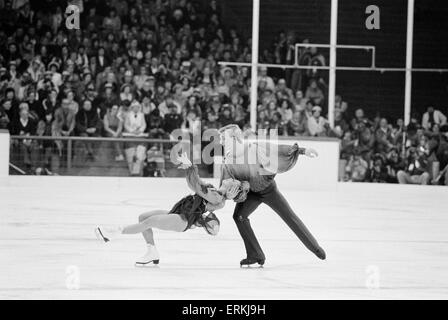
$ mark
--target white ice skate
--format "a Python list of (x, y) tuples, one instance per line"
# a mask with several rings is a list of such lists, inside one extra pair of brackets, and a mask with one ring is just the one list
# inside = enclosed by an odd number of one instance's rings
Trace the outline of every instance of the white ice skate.
[(148, 249), (145, 255), (136, 261), (135, 264), (136, 267), (143, 267), (153, 265), (158, 265), (159, 263), (159, 254), (155, 246), (151, 245), (148, 245)]
[(101, 226), (97, 226), (94, 231), (96, 236), (98, 239), (99, 240), (106, 242), (106, 243), (110, 241), (114, 238), (120, 233), (120, 229), (118, 228), (106, 228)]

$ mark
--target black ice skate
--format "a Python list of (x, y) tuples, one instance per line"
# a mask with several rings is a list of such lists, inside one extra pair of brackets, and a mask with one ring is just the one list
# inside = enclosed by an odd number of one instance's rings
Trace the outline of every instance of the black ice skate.
[(244, 259), (240, 261), (240, 266), (241, 268), (245, 267), (249, 267), (249, 268), (255, 264), (259, 264), (255, 267), (263, 268), (264, 262), (265, 264), (265, 259), (247, 258)]

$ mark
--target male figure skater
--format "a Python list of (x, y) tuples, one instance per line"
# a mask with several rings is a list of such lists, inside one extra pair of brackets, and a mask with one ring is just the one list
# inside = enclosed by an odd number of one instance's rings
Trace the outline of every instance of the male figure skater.
[[(243, 135), (238, 125), (228, 125), (219, 130), (221, 143), (224, 147), (224, 161), (221, 174), (221, 181), (230, 178), (249, 182), (250, 190), (245, 201), (236, 204), (233, 217), (246, 248), (247, 257), (240, 262), (240, 266), (247, 266), (258, 263), (261, 267), (265, 261), (265, 256), (250, 225), (249, 217), (262, 202), (273, 209), (284, 221), (309, 250), (322, 260), (326, 258), (325, 252), (310, 232), (294, 212), (278, 189), (274, 178), (277, 173), (282, 173), (291, 169), (297, 161), (299, 153), (312, 158), (318, 155), (316, 151), (312, 149), (299, 148), (296, 143), (292, 146), (278, 145), (278, 155), (268, 155), (262, 143), (256, 142), (243, 141)], [(269, 159), (276, 161), (275, 166), (269, 165)]]

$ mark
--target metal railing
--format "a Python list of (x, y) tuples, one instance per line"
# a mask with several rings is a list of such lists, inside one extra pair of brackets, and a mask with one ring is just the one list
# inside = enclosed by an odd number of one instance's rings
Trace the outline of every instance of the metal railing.
[[(347, 49), (354, 49), (372, 51), (372, 57), (371, 66), (367, 67), (361, 67), (339, 66), (332, 67), (328, 66), (320, 66), (300, 65), (298, 59), (298, 47), (314, 47), (331, 48), (332, 46), (328, 44), (295, 44), (295, 59), (294, 64), (276, 64), (258, 63), (257, 66), (260, 67), (284, 69), (293, 69), (316, 70), (330, 70), (353, 71), (368, 71), (384, 73), (385, 72), (405, 72), (409, 71), (414, 72), (439, 73), (448, 73), (448, 68), (410, 68), (388, 67), (380, 67), (376, 66), (376, 46), (352, 45), (336, 45), (336, 48)], [(248, 62), (233, 62), (219, 61), (218, 64), (224, 66), (241, 66), (250, 67), (253, 65)]]
[[(169, 144), (177, 144), (181, 141), (176, 140), (166, 139), (160, 139), (133, 137), (122, 137), (118, 138), (110, 137), (92, 137), (70, 136), (60, 136), (56, 137), (52, 136), (32, 136), (14, 135), (10, 135), (11, 142), (15, 140), (18, 141), (24, 140), (41, 141), (49, 141), (58, 142), (56, 141), (66, 142), (66, 161), (68, 170), (72, 169), (72, 163), (74, 148), (74, 142), (96, 142), (119, 143), (126, 144), (124, 143), (152, 144), (160, 144), (160, 151), (164, 154), (165, 150), (164, 145)], [(182, 140), (182, 143), (189, 143), (188, 140)]]

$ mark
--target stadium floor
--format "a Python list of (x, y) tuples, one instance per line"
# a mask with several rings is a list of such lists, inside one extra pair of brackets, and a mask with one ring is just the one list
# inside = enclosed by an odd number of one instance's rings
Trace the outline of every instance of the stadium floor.
[(321, 261), (308, 252), (281, 220), (265, 206), (261, 206), (252, 217), (252, 223), (267, 257), (264, 269), (239, 269), (239, 261), (244, 255), (244, 248), (232, 219), (233, 202), (219, 212), (221, 231), (217, 237), (210, 237), (202, 230), (195, 229), (185, 233), (154, 231), (161, 258), (160, 267), (138, 268), (133, 267), (134, 260), (145, 252), (145, 246), (140, 236), (130, 236), (105, 244), (95, 239), (93, 231), (96, 224), (127, 224), (135, 222), (139, 213), (158, 208), (170, 208), (177, 200), (188, 192), (183, 179), (136, 179), (73, 177), (25, 177), (15, 176), (0, 182), (0, 299), (365, 299), (448, 299), (448, 189), (444, 187), (432, 187), (368, 184), (340, 184), (332, 191), (283, 190), (285, 196), (327, 252), (327, 261)]

